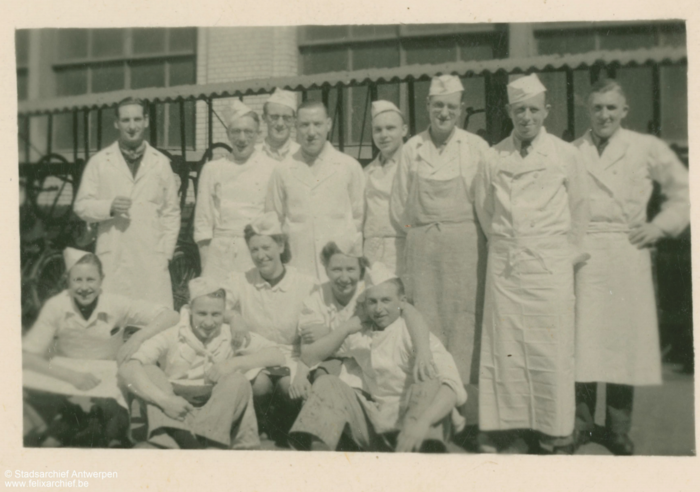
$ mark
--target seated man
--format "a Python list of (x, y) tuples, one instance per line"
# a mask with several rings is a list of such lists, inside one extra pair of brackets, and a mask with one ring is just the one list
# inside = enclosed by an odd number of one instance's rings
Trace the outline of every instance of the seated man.
[(145, 401), (148, 424), (148, 442), (141, 447), (181, 448), (186, 449), (209, 448), (252, 449), (260, 445), (250, 385), (244, 374), (258, 370), (263, 367), (284, 364), (284, 356), (274, 344), (255, 334), (250, 334), (244, 348), (233, 339), (229, 325), (224, 324), (225, 292), (214, 279), (200, 277), (189, 282), (190, 304), (182, 309), (180, 323), (146, 341), (139, 349), (120, 369), (119, 374), (131, 392)]
[(452, 357), (434, 335), (430, 334), (430, 348), (439, 377), (416, 383), (413, 377), (414, 354), (410, 335), (401, 313), (405, 299), (403, 283), (381, 263), (375, 263), (369, 273), (371, 284), (365, 292), (365, 298), (357, 314), (347, 323), (315, 342), (313, 349), (301, 357), (310, 368), (333, 354), (339, 357), (351, 357), (356, 361), (357, 373), (338, 376), (323, 375), (314, 382), (308, 399), (290, 432), (289, 443), (298, 449), (336, 450), (343, 434), (362, 450), (376, 451), (393, 450), (400, 452), (423, 451), (445, 451), (445, 444), (452, 429), (450, 416), (463, 421), (456, 411), (456, 407), (465, 403), (467, 396)]

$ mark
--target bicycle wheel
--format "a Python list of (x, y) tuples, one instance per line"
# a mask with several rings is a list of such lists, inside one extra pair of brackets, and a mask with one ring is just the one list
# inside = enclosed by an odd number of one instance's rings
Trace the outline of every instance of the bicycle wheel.
[(29, 290), (30, 298), (38, 311), (45, 301), (51, 297), (59, 293), (63, 288), (63, 279), (65, 271), (65, 264), (61, 251), (55, 250), (46, 250), (32, 268), (29, 278), (30, 279)]
[(200, 272), (200, 268), (197, 255), (199, 253), (192, 248), (182, 248), (178, 247), (175, 252), (169, 266), (172, 287), (174, 306), (175, 310), (179, 311), (182, 306), (188, 302), (188, 284), (190, 280), (198, 276)]

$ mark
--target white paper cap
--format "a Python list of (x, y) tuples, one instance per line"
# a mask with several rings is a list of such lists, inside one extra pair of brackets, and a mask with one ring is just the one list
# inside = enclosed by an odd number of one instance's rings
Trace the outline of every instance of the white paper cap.
[(280, 104), (289, 107), (296, 112), (297, 109), (297, 97), (296, 93), (277, 88), (266, 102)]
[(343, 236), (334, 240), (334, 241), (342, 253), (348, 256), (359, 258), (363, 256), (362, 243), (362, 233), (358, 233), (354, 235), (349, 235)]
[(69, 247), (64, 249), (63, 254), (66, 270), (67, 272), (79, 261), (85, 256), (91, 253), (88, 252)]
[(256, 234), (269, 236), (282, 234), (282, 230), (278, 216), (275, 212), (268, 212), (258, 216), (250, 224)]
[(238, 99), (234, 99), (225, 109), (225, 120), (228, 126), (235, 120), (250, 113), (254, 112), (251, 108)]
[(215, 292), (221, 289), (222, 285), (214, 279), (209, 277), (198, 277), (189, 281), (188, 286), (190, 303), (199, 297), (201, 297)]
[(464, 88), (460, 80), (457, 76), (445, 74), (438, 76), (432, 78), (429, 92), (429, 96), (435, 96), (446, 95), (464, 91)]
[(365, 280), (368, 286), (376, 286), (387, 281), (398, 277), (395, 272), (389, 269), (384, 263), (380, 262), (374, 262), (368, 270), (366, 271)]
[(383, 100), (373, 101), (371, 108), (371, 116), (373, 120), (377, 115), (387, 112), (395, 112), (403, 117), (403, 114), (396, 105), (389, 101)]
[(540, 81), (536, 74), (532, 74), (530, 75), (519, 78), (508, 84), (507, 89), (509, 104), (513, 104), (521, 102), (546, 91), (546, 87)]

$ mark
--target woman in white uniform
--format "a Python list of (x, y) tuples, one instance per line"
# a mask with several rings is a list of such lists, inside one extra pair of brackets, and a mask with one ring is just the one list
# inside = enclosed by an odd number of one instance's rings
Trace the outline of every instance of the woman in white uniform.
[(199, 247), (202, 264), (202, 275), (222, 280), (232, 272), (245, 272), (253, 266), (243, 235), (244, 227), (263, 212), (268, 184), (276, 163), (263, 152), (255, 150), (261, 121), (256, 113), (236, 98), (227, 113), (227, 133), (232, 146), (232, 153), (227, 157), (215, 160), (205, 165), (200, 175), (195, 215), (194, 238)]
[(299, 339), (297, 335), (297, 324), (303, 303), (316, 285), (316, 279), (288, 265), (291, 256), (287, 237), (283, 233), (277, 216), (273, 211), (258, 217), (245, 227), (244, 235), (254, 267), (246, 272), (233, 272), (224, 283), (227, 293), (227, 310), (232, 311), (232, 325), (235, 331), (247, 331), (255, 333), (277, 344), (285, 356), (286, 362), (283, 368), (262, 371), (253, 382), (253, 389), (256, 406), (262, 426), (281, 445), (286, 438), (286, 433), (291, 426), (308, 389), (308, 369), (299, 359)]
[[(583, 244), (592, 257), (577, 273), (576, 284), (577, 297), (576, 366), (577, 394), (576, 426), (580, 445), (589, 439), (594, 428), (597, 382), (607, 382), (606, 415), (607, 446), (616, 454), (628, 455), (633, 453), (633, 444), (628, 435), (631, 425), (633, 386), (662, 384), (656, 304), (649, 248), (660, 238), (680, 235), (689, 224), (689, 201), (688, 172), (671, 149), (658, 138), (629, 131), (620, 126), (628, 111), (625, 93), (615, 80), (606, 80), (594, 85), (587, 101), (591, 129), (574, 143), (582, 152), (586, 166), (591, 212), (591, 220)], [(654, 182), (658, 183), (666, 199), (661, 210), (651, 221), (647, 222), (647, 204), (652, 194)]]
[[(101, 262), (96, 255), (68, 247), (64, 252), (66, 267), (67, 289), (47, 301), (34, 325), (23, 338), (23, 359), (25, 398), (32, 414), (40, 417), (37, 428), (25, 430), (25, 435), (34, 434), (34, 443), (45, 446), (60, 445), (76, 445), (123, 447), (128, 446), (128, 411), (116, 401), (124, 403), (116, 383), (116, 362), (113, 362), (114, 386), (100, 388), (99, 395), (114, 394), (113, 398), (99, 397), (90, 398), (88, 392), (101, 385), (109, 385), (96, 376), (96, 372), (104, 371), (105, 362), (126, 357), (138, 348), (142, 341), (177, 323), (180, 316), (170, 309), (143, 301), (131, 300), (118, 295), (102, 293), (103, 272)], [(124, 332), (127, 325), (141, 328), (125, 345)], [(55, 380), (55, 392), (46, 390), (46, 375)], [(87, 418), (79, 408), (87, 402), (91, 409)], [(81, 429), (74, 428), (76, 419), (90, 424)], [(62, 413), (63, 419), (54, 418)]]

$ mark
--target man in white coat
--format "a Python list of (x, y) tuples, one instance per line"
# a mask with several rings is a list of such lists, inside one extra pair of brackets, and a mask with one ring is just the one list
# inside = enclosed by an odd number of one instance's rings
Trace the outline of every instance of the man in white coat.
[(300, 145), (291, 138), (291, 131), (294, 126), (297, 108), (297, 95), (293, 92), (277, 88), (263, 106), (263, 118), (267, 127), (267, 135), (260, 145), (260, 149), (271, 158), (280, 161), (284, 160), (288, 155), (293, 154), (298, 151)]
[(321, 261), (321, 251), (329, 241), (339, 237), (360, 237), (364, 210), (364, 177), (362, 168), (356, 160), (336, 150), (327, 140), (332, 123), (322, 102), (308, 100), (299, 106), (297, 118), (297, 132), (301, 149), (289, 156), (275, 169), (272, 175), (266, 201), (266, 210), (276, 212), (289, 238), (292, 257), (290, 265), (321, 280), (326, 281), (325, 269)]
[(128, 98), (121, 101), (116, 108), (117, 118), (114, 126), (119, 132), (119, 140), (92, 157), (84, 170), (74, 206), (75, 213), (85, 222), (98, 223), (96, 253), (103, 263), (105, 276), (102, 290), (171, 307), (173, 303), (171, 282), (168, 264), (173, 255), (180, 227), (180, 212), (177, 194), (177, 186), (168, 159), (145, 141), (144, 135), (149, 123), (145, 103), (137, 99)]
[(583, 164), (576, 147), (546, 132), (543, 125), (549, 111), (544, 87), (535, 74), (514, 80), (507, 86), (509, 103), (507, 109), (514, 126), (512, 134), (495, 146), (498, 158), (480, 170), (476, 191), (477, 210), (489, 244), (479, 386), (480, 446), (483, 452), (524, 452), (528, 449), (522, 430), (536, 430), (541, 448), (548, 453), (572, 454), (575, 407), (574, 382), (574, 265), (585, 259), (581, 246), (588, 219), (588, 209)]
[(364, 170), (366, 178), (365, 199), (365, 216), (363, 228), (364, 238), (364, 256), (372, 262), (379, 261), (388, 267), (398, 276), (403, 275), (403, 257), (406, 232), (391, 219), (390, 210), (390, 196), (403, 144), (403, 139), (408, 131), (403, 114), (393, 103), (383, 100), (372, 102), (372, 132), (375, 145), (379, 148), (380, 154)]
[[(592, 257), (578, 272), (576, 280), (577, 301), (576, 360), (577, 399), (576, 425), (580, 445), (588, 440), (594, 427), (597, 382), (606, 382), (606, 443), (613, 454), (630, 455), (634, 449), (628, 434), (630, 430), (634, 385), (662, 384), (656, 305), (649, 248), (662, 238), (678, 236), (689, 224), (689, 203), (688, 172), (672, 150), (658, 138), (624, 129), (621, 125), (628, 112), (625, 92), (618, 82), (608, 79), (597, 83), (592, 87), (587, 103), (591, 129), (574, 143), (583, 155), (587, 171), (588, 191), (590, 195), (591, 219), (584, 241), (584, 247)], [(647, 204), (652, 194), (654, 181), (658, 183), (666, 200), (660, 212), (651, 221), (647, 221)]]

